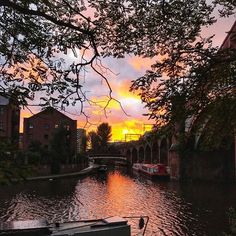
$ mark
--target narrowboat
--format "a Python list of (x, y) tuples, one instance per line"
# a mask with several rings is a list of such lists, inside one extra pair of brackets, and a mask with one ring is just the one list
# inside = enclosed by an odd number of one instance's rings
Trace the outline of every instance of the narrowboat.
[(131, 236), (131, 232), (130, 227), (127, 220), (123, 218), (118, 216), (110, 217), (104, 219), (86, 220), (76, 221), (61, 223), (53, 223), (49, 224), (46, 220), (36, 220), (18, 221), (6, 222), (0, 223), (0, 235), (15, 236), (78, 236), (76, 235), (85, 236), (111, 236), (109, 235), (116, 236)]
[(152, 179), (168, 179), (170, 176), (170, 171), (169, 167), (164, 164), (150, 164), (134, 163), (133, 166), (133, 170), (138, 172)]

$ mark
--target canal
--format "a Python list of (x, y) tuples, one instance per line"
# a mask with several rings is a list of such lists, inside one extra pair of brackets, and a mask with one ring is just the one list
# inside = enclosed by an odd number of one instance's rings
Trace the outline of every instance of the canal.
[[(236, 205), (236, 186), (232, 184), (194, 183), (181, 183), (166, 181), (152, 182), (146, 179), (139, 177), (134, 177), (116, 170), (110, 172), (105, 176), (96, 175), (78, 179), (74, 178), (51, 181), (31, 182), (10, 186), (4, 186), (0, 188), (0, 221), (20, 220), (46, 218), (49, 222), (77, 220), (80, 219), (100, 218), (114, 215), (127, 216), (147, 215), (151, 218), (145, 235), (150, 236), (166, 235), (171, 236), (183, 235), (188, 236), (213, 236), (222, 235), (222, 232), (228, 229), (227, 211), (229, 207)], [(132, 229), (132, 235), (137, 235), (138, 231), (138, 219), (131, 221)]]

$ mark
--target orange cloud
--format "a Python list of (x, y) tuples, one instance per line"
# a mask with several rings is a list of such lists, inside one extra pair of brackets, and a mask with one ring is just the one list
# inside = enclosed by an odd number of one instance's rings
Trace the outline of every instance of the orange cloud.
[(129, 59), (128, 58), (128, 63), (136, 70), (140, 71), (145, 70), (149, 68), (150, 68), (154, 61), (152, 60), (154, 59), (147, 58), (133, 57)]
[(127, 118), (128, 119), (122, 122), (112, 123), (112, 140), (115, 141), (125, 141), (125, 139), (128, 139), (137, 140), (141, 134), (142, 136), (146, 130), (147, 131), (145, 124), (147, 123), (147, 120), (145, 119)]
[(132, 83), (131, 84), (131, 79), (129, 80), (122, 80), (120, 83), (116, 84), (116, 87), (115, 85), (112, 87), (116, 88), (116, 91), (119, 96), (125, 97), (129, 97), (138, 98), (138, 96), (134, 93), (129, 91), (130, 89), (130, 87)]

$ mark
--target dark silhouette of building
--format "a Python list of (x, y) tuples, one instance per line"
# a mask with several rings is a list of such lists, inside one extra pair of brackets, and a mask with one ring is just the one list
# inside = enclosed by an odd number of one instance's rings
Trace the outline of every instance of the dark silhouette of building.
[(77, 154), (81, 153), (85, 153), (86, 149), (86, 130), (81, 128), (79, 129), (77, 129)]
[(71, 153), (76, 154), (76, 141), (77, 121), (72, 119), (68, 117), (62, 113), (51, 107), (50, 107), (28, 118), (24, 118), (23, 131), (24, 129), (23, 136), (23, 150), (27, 150), (32, 142), (36, 142), (41, 143), (42, 147), (49, 150), (51, 141), (56, 130), (57, 129), (62, 126), (68, 131), (67, 138)]
[(235, 21), (229, 32), (228, 32), (226, 37), (223, 42), (220, 49), (222, 50), (223, 49), (236, 49), (236, 21)]
[(23, 148), (23, 133), (19, 133), (19, 149), (22, 150)]
[(19, 134), (20, 116), (20, 110), (19, 105), (12, 100), (8, 98), (1, 96), (0, 97), (0, 139), (11, 143), (18, 146), (19, 138)]

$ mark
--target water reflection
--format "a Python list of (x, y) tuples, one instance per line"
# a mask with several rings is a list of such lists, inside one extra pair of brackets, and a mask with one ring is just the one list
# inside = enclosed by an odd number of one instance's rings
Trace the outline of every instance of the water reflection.
[[(156, 236), (161, 235), (183, 235), (190, 236), (217, 235), (227, 228), (227, 222), (226, 211), (230, 206), (234, 206), (234, 200), (236, 196), (236, 190), (234, 185), (194, 184), (180, 184), (172, 182), (152, 182), (142, 178), (132, 178), (125, 174), (115, 170), (105, 175), (101, 175), (89, 177), (82, 179), (67, 179), (48, 182), (35, 182), (13, 186), (5, 186), (0, 189), (0, 220), (4, 221), (13, 220), (33, 219), (44, 218), (51, 222), (56, 221), (64, 221), (94, 218), (101, 218), (116, 215), (124, 216), (141, 215), (149, 215), (150, 221), (146, 235), (152, 235)], [(138, 220), (131, 221), (133, 235), (137, 235), (137, 231)]]
[(45, 218), (50, 221), (57, 220), (61, 218), (67, 218), (67, 212), (69, 207), (68, 203), (71, 201), (77, 181), (66, 183), (62, 180), (63, 181), (43, 182), (38, 182), (12, 186), (3, 187), (0, 192), (1, 192), (0, 208), (1, 212), (1, 220), (7, 221), (14, 220), (21, 220), (28, 219)]

